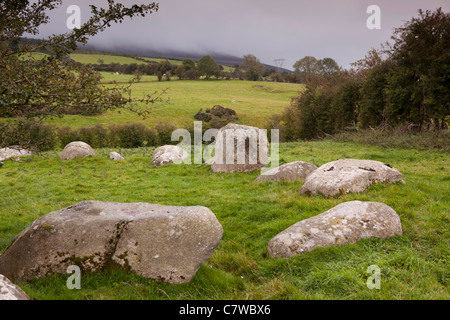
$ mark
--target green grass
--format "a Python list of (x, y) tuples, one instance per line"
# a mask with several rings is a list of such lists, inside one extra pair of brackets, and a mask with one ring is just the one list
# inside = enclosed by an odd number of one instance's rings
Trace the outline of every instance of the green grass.
[[(139, 57), (139, 60), (131, 57), (117, 55), (99, 54), (71, 53), (70, 56), (73, 60), (85, 64), (100, 64), (99, 60), (102, 59), (104, 64), (116, 63), (125, 64), (130, 64), (134, 63), (139, 64), (145, 64), (149, 62), (155, 62), (160, 63), (164, 61), (168, 61), (172, 64), (177, 66), (182, 64), (182, 60), (169, 59), (163, 58)], [(224, 70), (230, 72), (234, 70), (234, 68), (227, 66), (223, 66)], [(141, 61), (140, 59), (145, 59)]]
[[(101, 82), (104, 84), (114, 84), (112, 83), (126, 84), (133, 80), (134, 76), (135, 75), (127, 74), (117, 74), (113, 72), (100, 72), (101, 76), (103, 77)], [(158, 81), (157, 76), (151, 75), (142, 75), (141, 81), (142, 83), (147, 82), (154, 82)], [(147, 85), (151, 86), (151, 83)]]
[[(144, 202), (183, 206), (200, 205), (208, 207), (214, 212), (224, 228), (223, 238), (217, 250), (201, 268), (190, 283), (181, 285), (160, 284), (133, 274), (111, 269), (95, 274), (82, 274), (81, 290), (70, 290), (65, 287), (68, 275), (54, 276), (19, 284), (33, 299), (446, 299), (450, 299), (449, 280), (449, 192), (450, 187), (448, 153), (438, 151), (392, 148), (328, 141), (280, 144), (281, 163), (302, 160), (319, 165), (341, 158), (358, 158), (378, 160), (392, 165), (403, 173), (406, 184), (376, 185), (361, 194), (346, 195), (339, 198), (308, 197), (297, 194), (303, 181), (254, 183), (259, 172), (227, 174), (213, 174), (208, 166), (196, 165), (169, 165), (158, 168), (150, 166), (152, 148), (114, 150), (124, 154), (126, 160), (122, 162), (110, 161), (107, 156), (110, 150), (96, 150), (97, 156), (64, 162), (60, 161), (57, 152), (45, 153), (23, 163), (8, 161), (0, 171), (0, 252), (4, 250), (13, 238), (35, 219), (49, 212), (63, 208), (83, 200), (94, 200), (128, 202)], [(400, 215), (404, 234), (385, 240), (367, 239), (354, 244), (318, 249), (290, 259), (277, 259), (267, 256), (267, 244), (272, 237), (297, 221), (316, 215), (346, 201), (353, 200), (385, 202)], [(376, 264), (381, 268), (381, 290), (369, 290), (366, 286), (368, 266)]]
[(130, 64), (134, 63), (139, 64), (146, 64), (147, 62), (135, 59), (136, 58), (121, 56), (116, 56), (104, 54), (89, 54), (71, 53), (70, 58), (77, 62), (85, 64), (100, 64), (99, 60), (102, 59), (104, 64), (116, 63), (123, 64)]
[[(192, 124), (194, 120), (193, 116), (202, 108), (204, 110), (218, 104), (235, 110), (239, 118), (238, 123), (257, 126), (263, 126), (266, 118), (279, 113), (289, 105), (291, 98), (303, 90), (303, 85), (286, 83), (261, 82), (230, 80), (199, 80), (195, 81), (183, 80), (166, 81), (158, 82), (154, 77), (144, 76), (141, 82), (133, 84), (132, 93), (135, 98), (142, 98), (147, 94), (169, 89), (163, 97), (164, 100), (170, 99), (169, 103), (157, 103), (154, 107), (151, 115), (148, 119), (144, 120), (136, 114), (128, 111), (109, 111), (97, 116), (86, 117), (82, 116), (67, 116), (61, 119), (55, 119), (48, 122), (57, 126), (68, 126), (75, 128), (97, 124), (106, 124), (115, 123), (119, 124), (142, 123), (152, 127), (159, 122), (169, 123), (182, 127)], [(117, 75), (109, 73), (101, 73), (105, 78), (105, 82), (116, 80), (120, 82), (127, 82), (133, 77), (129, 75)], [(235, 99), (239, 103), (231, 103)]]

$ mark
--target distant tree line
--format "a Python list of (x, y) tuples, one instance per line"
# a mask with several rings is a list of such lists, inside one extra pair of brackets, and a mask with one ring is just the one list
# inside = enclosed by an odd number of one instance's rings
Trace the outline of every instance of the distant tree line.
[(439, 130), (448, 128), (448, 118), (450, 114), (450, 14), (438, 9), (434, 12), (419, 10), (419, 16), (407, 22), (401, 27), (395, 29), (392, 37), (393, 43), (383, 47), (379, 50), (371, 50), (363, 60), (355, 62), (350, 70), (342, 70), (329, 59), (318, 60), (312, 57), (306, 57), (295, 64), (295, 73), (306, 85), (305, 91), (293, 100), (291, 104), (281, 115), (273, 117), (270, 121), (270, 126), (282, 129), (285, 140), (312, 139), (350, 129), (355, 130), (359, 128), (390, 128), (402, 126), (409, 131)]
[(320, 74), (329, 75), (339, 71), (340, 68), (334, 60), (330, 58), (326, 58), (322, 60), (317, 60), (313, 57), (306, 57), (296, 63), (294, 73), (286, 71), (279, 72), (274, 68), (267, 68), (255, 55), (249, 54), (243, 56), (242, 64), (236, 64), (227, 71), (224, 70), (224, 66), (220, 65), (209, 55), (202, 56), (197, 62), (191, 59), (186, 59), (182, 60), (181, 64), (174, 64), (167, 60), (161, 62), (151, 61), (144, 58), (133, 57), (138, 60), (146, 61), (148, 63), (140, 64), (136, 63), (126, 64), (115, 63), (105, 64), (101, 58), (98, 62), (91, 67), (96, 71), (113, 72), (124, 74), (153, 75), (157, 76), (160, 81), (164, 79), (169, 80), (174, 76), (181, 80), (197, 80), (203, 77), (207, 80), (216, 79), (232, 79), (254, 81), (268, 81), (279, 82), (302, 83), (308, 82), (309, 73), (304, 71), (310, 69), (313, 61), (321, 66), (310, 72), (315, 75)]

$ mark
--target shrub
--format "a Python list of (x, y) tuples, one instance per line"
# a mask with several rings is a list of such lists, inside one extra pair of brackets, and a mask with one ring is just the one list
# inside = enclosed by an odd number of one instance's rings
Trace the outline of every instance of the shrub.
[(32, 149), (36, 151), (46, 151), (55, 149), (58, 146), (63, 148), (68, 144), (74, 141), (81, 141), (85, 142), (94, 148), (137, 148), (147, 146), (157, 146), (174, 143), (171, 140), (172, 133), (176, 128), (174, 125), (165, 123), (158, 123), (154, 128), (150, 128), (140, 123), (121, 125), (112, 124), (107, 127), (99, 124), (92, 126), (73, 129), (66, 127), (57, 128), (32, 121), (17, 120), (9, 123), (4, 122), (0, 122), (0, 146), (20, 145), (22, 147)]
[(146, 146), (158, 146), (159, 144), (159, 139), (157, 130), (153, 128), (151, 128), (146, 130)]
[(52, 126), (35, 121), (19, 119), (15, 121), (7, 123), (0, 123), (0, 145), (5, 146), (18, 145), (24, 148), (31, 149), (38, 152), (41, 151), (48, 151), (54, 149), (58, 143), (57, 134)]
[(77, 137), (82, 141), (88, 143), (91, 147), (95, 148), (108, 147), (113, 147), (108, 143), (110, 142), (109, 137), (108, 130), (100, 124), (90, 127), (80, 128), (77, 132)]
[(71, 142), (81, 140), (79, 136), (78, 135), (78, 131), (76, 130), (72, 130), (71, 128), (67, 127), (60, 127), (62, 128), (57, 128), (56, 131), (60, 145), (62, 148)]
[(114, 137), (113, 141), (118, 142), (118, 147), (127, 148), (136, 148), (145, 146), (146, 141), (148, 136), (148, 129), (145, 125), (141, 124), (131, 124), (127, 125), (123, 125), (110, 127), (110, 131)]
[(175, 125), (159, 122), (154, 128), (154, 130), (156, 130), (158, 137), (158, 145), (169, 145), (173, 143), (171, 140), (172, 132), (177, 129)]
[(219, 105), (215, 105), (210, 109), (206, 109), (204, 113), (202, 109), (198, 110), (200, 111), (193, 117), (197, 120), (209, 123), (209, 128), (220, 128), (231, 122), (235, 122), (239, 119), (236, 114), (234, 110), (230, 108), (226, 108)]
[(208, 113), (209, 108), (205, 113), (201, 108), (198, 113), (195, 116), (194, 114), (194, 119), (201, 121), (208, 122), (212, 120), (212, 115), (209, 111)]

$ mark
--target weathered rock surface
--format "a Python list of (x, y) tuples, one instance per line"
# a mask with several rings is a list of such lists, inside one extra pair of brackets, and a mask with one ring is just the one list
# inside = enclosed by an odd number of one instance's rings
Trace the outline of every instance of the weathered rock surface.
[(84, 142), (80, 141), (75, 141), (66, 145), (61, 154), (61, 160), (68, 160), (85, 157), (90, 156), (94, 156), (95, 152), (91, 146)]
[(295, 162), (287, 163), (282, 165), (277, 168), (274, 168), (261, 174), (255, 181), (257, 182), (270, 181), (280, 181), (287, 180), (285, 181), (303, 180), (314, 171), (318, 168), (314, 165), (304, 161), (297, 161)]
[(49, 213), (36, 220), (16, 237), (0, 258), (0, 272), (13, 281), (25, 281), (51, 274), (65, 274), (69, 265), (77, 265), (84, 272), (95, 272), (112, 263), (143, 276), (171, 283), (185, 283), (191, 280), (202, 263), (206, 261), (216, 249), (222, 237), (223, 229), (212, 211), (205, 207), (198, 206), (186, 207), (167, 206), (144, 203), (121, 203), (94, 201), (84, 201), (61, 210)]
[(397, 169), (393, 168), (389, 165), (378, 161), (369, 160), (347, 159), (343, 159), (324, 164), (308, 176), (300, 190), (301, 195), (305, 194), (316, 195), (320, 193), (327, 197), (337, 196), (342, 194), (353, 193), (359, 193), (365, 191), (368, 187), (374, 183), (395, 183), (400, 181), (404, 183), (402, 175)]
[(402, 234), (402, 230), (400, 218), (392, 208), (382, 203), (372, 202), (350, 201), (341, 204), (319, 215), (298, 222), (280, 233), (270, 240), (268, 247), (268, 252), (270, 256), (280, 258), (287, 258), (310, 251), (317, 247), (323, 247), (353, 243), (365, 238), (383, 238), (383, 239)]
[(125, 160), (123, 156), (116, 152), (110, 152), (109, 154), (109, 158), (112, 160), (118, 161)]
[(9, 280), (9, 279), (4, 276), (0, 274), (0, 300), (30, 300), (29, 296), (20, 288)]
[(160, 166), (167, 164), (173, 163), (180, 164), (185, 159), (189, 157), (189, 154), (185, 150), (178, 146), (172, 145), (167, 145), (156, 148), (152, 155), (152, 160), (151, 165)]
[(14, 146), (10, 147), (2, 148), (0, 150), (0, 161), (2, 161), (15, 157), (19, 157), (30, 156), (34, 154), (30, 151), (26, 149), (22, 148), (18, 146)]
[(259, 170), (268, 163), (269, 147), (269, 143), (267, 137), (267, 132), (261, 129), (254, 127), (230, 123), (219, 130), (216, 138), (215, 147), (215, 154), (211, 162), (211, 168), (212, 172), (225, 172), (229, 173), (236, 172), (246, 172), (255, 170)]

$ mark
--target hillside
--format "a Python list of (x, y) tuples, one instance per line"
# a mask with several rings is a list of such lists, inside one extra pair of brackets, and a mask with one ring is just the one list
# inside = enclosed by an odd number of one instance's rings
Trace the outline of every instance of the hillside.
[[(211, 55), (218, 64), (224, 66), (233, 67), (242, 63), (243, 59), (244, 58), (226, 54), (214, 52), (204, 53), (200, 54), (200, 53), (185, 52), (170, 50), (156, 50), (148, 49), (144, 50), (140, 49), (127, 47), (126, 49), (120, 48), (111, 48), (104, 52), (103, 49), (93, 46), (88, 45), (84, 47), (76, 50), (76, 53), (83, 53), (116, 56), (140, 57), (154, 61), (170, 60), (169, 61), (174, 64), (178, 64), (182, 60), (188, 58), (197, 61), (204, 55)], [(274, 69), (280, 72), (285, 72), (292, 73), (292, 70), (287, 69), (268, 64), (264, 64), (266, 69)]]
[[(202, 108), (204, 110), (218, 104), (236, 111), (239, 118), (238, 123), (263, 127), (270, 116), (278, 114), (289, 104), (292, 97), (297, 95), (304, 87), (300, 84), (227, 80), (219, 80), (207, 81), (203, 80), (163, 81), (159, 82), (155, 76), (143, 76), (141, 82), (133, 84), (132, 95), (138, 98), (144, 95), (168, 89), (167, 93), (162, 96), (163, 100), (170, 100), (158, 104), (154, 107), (149, 118), (144, 120), (136, 114), (123, 110), (119, 113), (115, 111), (109, 111), (97, 116), (68, 115), (63, 118), (56, 118), (47, 122), (59, 126), (69, 126), (74, 128), (98, 124), (107, 124), (114, 123), (118, 124), (141, 123), (152, 126), (160, 122), (169, 123), (178, 126), (192, 125), (194, 120), (193, 116)], [(117, 75), (109, 72), (102, 72), (106, 84), (113, 81), (126, 83), (133, 77), (129, 75)]]

